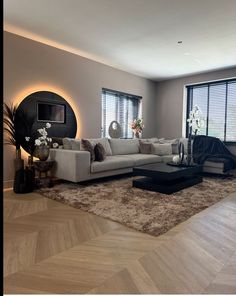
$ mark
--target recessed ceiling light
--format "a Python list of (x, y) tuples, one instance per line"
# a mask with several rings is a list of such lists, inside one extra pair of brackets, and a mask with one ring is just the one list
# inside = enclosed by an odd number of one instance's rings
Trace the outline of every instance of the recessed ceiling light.
[(191, 53), (187, 52), (185, 52), (184, 55), (187, 56), (191, 55)]

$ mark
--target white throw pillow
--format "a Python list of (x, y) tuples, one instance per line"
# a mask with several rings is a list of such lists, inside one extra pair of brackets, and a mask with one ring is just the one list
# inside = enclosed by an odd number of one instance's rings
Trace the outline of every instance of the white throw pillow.
[(72, 146), (71, 141), (75, 139), (71, 138), (64, 138), (62, 139), (63, 145), (63, 149), (70, 150), (72, 150)]
[(163, 144), (157, 143), (152, 143), (152, 154), (155, 154), (161, 156), (167, 155), (171, 155), (172, 153), (172, 144), (168, 143)]
[(164, 139), (159, 139), (159, 141), (158, 142), (162, 144), (166, 144), (167, 143), (172, 144), (172, 154), (177, 154), (179, 153), (178, 149), (179, 145), (179, 139), (166, 139), (162, 138)]

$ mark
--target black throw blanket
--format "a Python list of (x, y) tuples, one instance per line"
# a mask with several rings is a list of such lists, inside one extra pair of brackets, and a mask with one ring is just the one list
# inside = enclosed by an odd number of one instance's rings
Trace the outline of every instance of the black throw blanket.
[(224, 144), (220, 139), (214, 137), (199, 135), (201, 136), (195, 136), (193, 143), (193, 160), (195, 163), (202, 164), (207, 160), (210, 161), (220, 162), (224, 162), (224, 172), (228, 170), (236, 169), (236, 156), (233, 155)]

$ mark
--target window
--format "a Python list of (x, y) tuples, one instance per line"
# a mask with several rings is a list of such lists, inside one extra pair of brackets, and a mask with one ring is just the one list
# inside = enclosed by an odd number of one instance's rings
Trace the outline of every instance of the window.
[(135, 119), (139, 117), (140, 103), (141, 97), (120, 92), (106, 89), (102, 89), (102, 137), (108, 137), (109, 135), (108, 131), (110, 123), (113, 121), (117, 121), (121, 127), (121, 138), (132, 138), (133, 136), (132, 130), (130, 127), (130, 123)]
[[(226, 142), (236, 142), (236, 79), (232, 79), (221, 81), (187, 86), (187, 118), (194, 105), (198, 105), (201, 110), (205, 119), (205, 127), (201, 129), (198, 134), (203, 135), (207, 135), (216, 137)], [(188, 123), (186, 129), (186, 133), (188, 136)]]

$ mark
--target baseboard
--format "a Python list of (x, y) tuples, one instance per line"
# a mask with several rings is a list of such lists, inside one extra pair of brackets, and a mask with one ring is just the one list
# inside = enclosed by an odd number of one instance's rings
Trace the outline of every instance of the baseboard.
[(3, 181), (3, 189), (12, 189), (13, 187), (13, 182), (15, 181), (11, 180), (6, 180), (8, 181)]

